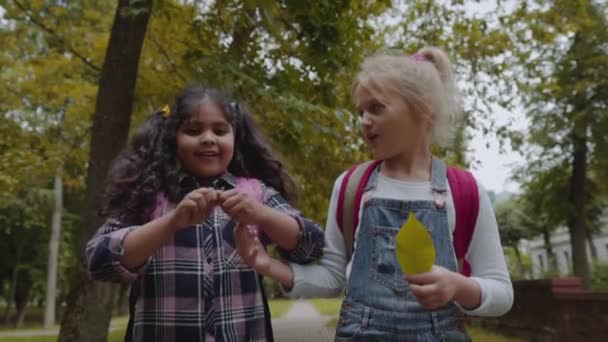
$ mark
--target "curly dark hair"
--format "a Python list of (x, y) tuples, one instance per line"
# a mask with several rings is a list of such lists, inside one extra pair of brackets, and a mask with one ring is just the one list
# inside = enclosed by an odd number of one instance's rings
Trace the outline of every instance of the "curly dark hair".
[(291, 201), (295, 200), (296, 194), (294, 182), (259, 132), (251, 116), (245, 108), (231, 99), (222, 91), (194, 84), (177, 95), (171, 109), (171, 115), (166, 118), (161, 110), (150, 115), (134, 134), (129, 144), (113, 162), (109, 172), (101, 215), (115, 218), (133, 224), (142, 224), (148, 221), (150, 213), (153, 208), (157, 194), (164, 193), (170, 202), (177, 203), (188, 193), (198, 186), (196, 178), (181, 167), (178, 159), (176, 137), (178, 130), (195, 112), (203, 101), (212, 101), (223, 113), (235, 132), (234, 155), (228, 167), (228, 171), (235, 176), (255, 178), (274, 188), (285, 198)]

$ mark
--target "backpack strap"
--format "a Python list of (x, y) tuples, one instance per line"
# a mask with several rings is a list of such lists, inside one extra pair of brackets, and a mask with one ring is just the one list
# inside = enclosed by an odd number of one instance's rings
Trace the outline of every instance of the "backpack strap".
[(453, 235), (453, 243), (460, 273), (466, 276), (470, 276), (471, 272), (471, 266), (465, 258), (476, 226), (479, 210), (479, 192), (476, 180), (472, 174), (465, 170), (453, 167), (448, 167), (447, 172), (447, 176), (451, 191), (456, 215), (455, 229)]
[(359, 221), (359, 213), (361, 200), (366, 185), (372, 172), (381, 162), (380, 160), (366, 162), (353, 166), (348, 170), (343, 179), (341, 184), (338, 198), (337, 219), (338, 226), (343, 236), (348, 260), (352, 256), (355, 234)]
[[(456, 222), (453, 237), (453, 243), (460, 273), (469, 277), (471, 273), (470, 263), (465, 259), (476, 226), (479, 209), (479, 192), (476, 180), (470, 172), (459, 168), (447, 167), (447, 174), (455, 209)], [(340, 188), (336, 217), (338, 225), (343, 237), (347, 254), (347, 261), (351, 258), (354, 245), (354, 238), (359, 221), (359, 214), (363, 192), (373, 171), (381, 161), (370, 161), (351, 167), (344, 176)]]

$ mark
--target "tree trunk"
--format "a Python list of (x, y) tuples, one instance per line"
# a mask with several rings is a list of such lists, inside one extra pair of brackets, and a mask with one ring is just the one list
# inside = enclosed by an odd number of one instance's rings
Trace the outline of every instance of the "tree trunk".
[(4, 319), (4, 324), (8, 326), (10, 324), (11, 312), (11, 308), (15, 294), (16, 284), (18, 275), (17, 273), (19, 265), (18, 263), (13, 270), (12, 274), (10, 287), (9, 291), (9, 295), (7, 299), (7, 305), (5, 310)]
[(20, 259), (22, 251), (22, 245), (20, 244), (17, 249), (17, 255), (15, 265), (12, 274), (10, 287), (9, 292), (7, 299), (7, 306), (5, 310), (4, 322), (5, 326), (10, 324), (11, 312), (11, 308), (15, 295), (17, 287), (18, 275), (19, 268), (20, 264)]
[(27, 268), (22, 268), (19, 270), (19, 274), (15, 294), (16, 319), (15, 324), (15, 329), (20, 329), (23, 325), (25, 317), (27, 305), (29, 301), (33, 284), (30, 270)]
[(57, 169), (54, 181), (54, 209), (52, 218), (51, 235), (49, 243), (49, 250), (47, 270), (47, 278), (46, 295), (44, 321), (43, 324), (44, 328), (51, 328), (55, 323), (56, 301), (58, 262), (58, 255), (61, 233), (61, 225), (63, 206), (63, 193), (62, 170), (61, 166)]
[(597, 249), (594, 243), (593, 238), (593, 234), (587, 228), (587, 241), (590, 249), (592, 261), (595, 263), (598, 262), (598, 258)]
[(514, 248), (514, 252), (516, 257), (518, 268), (519, 271), (522, 278), (526, 279), (527, 277), (527, 275), (524, 267), (523, 264), (520, 251), (519, 250), (516, 246), (512, 248)]
[(546, 252), (547, 250), (547, 264), (545, 272), (549, 272), (552, 273), (559, 271), (558, 270), (557, 260), (554, 252), (553, 249), (551, 241), (551, 233), (549, 230), (545, 229), (543, 232), (543, 236)]
[(587, 235), (586, 226), (586, 211), (585, 188), (587, 168), (587, 126), (578, 122), (575, 126), (572, 136), (573, 142), (573, 152), (572, 171), (570, 183), (570, 194), (569, 199), (572, 209), (569, 214), (569, 228), (571, 240), (574, 274), (582, 279), (584, 288), (588, 289), (590, 285), (590, 271), (586, 248)]
[(94, 282), (89, 279), (85, 263), (84, 250), (87, 241), (101, 224), (101, 219), (97, 214), (100, 204), (107, 172), (111, 162), (124, 146), (128, 136), (140, 55), (148, 22), (153, 5), (153, 0), (134, 1), (130, 0), (119, 0), (116, 11), (100, 79), (91, 134), (91, 145), (88, 162), (88, 169), (86, 181), (86, 197), (81, 215), (85, 224), (75, 237), (74, 254), (78, 256), (68, 296), (66, 313), (63, 317), (59, 338), (60, 342), (73, 342), (77, 341), (96, 342), (106, 342), (113, 301), (111, 284)]

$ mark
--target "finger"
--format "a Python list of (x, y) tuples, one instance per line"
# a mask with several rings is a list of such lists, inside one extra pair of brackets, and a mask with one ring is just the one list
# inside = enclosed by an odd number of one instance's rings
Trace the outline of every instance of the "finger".
[(219, 199), (222, 203), (223, 202), (239, 193), (236, 189), (232, 189), (230, 190), (224, 191), (219, 194)]
[(198, 211), (201, 213), (205, 213), (207, 209), (207, 201), (205, 197), (202, 193), (196, 193), (198, 194), (193, 194), (191, 198), (192, 199), (196, 202)]
[(237, 248), (243, 247), (246, 242), (247, 234), (246, 228), (241, 225), (237, 225), (234, 230), (235, 242), (237, 246)]
[(201, 191), (197, 190), (196, 190), (186, 195), (186, 198), (188, 198), (194, 201), (196, 201), (202, 197), (203, 197), (203, 193)]
[(252, 235), (250, 229), (247, 225), (243, 224), (238, 224), (234, 231), (235, 236), (237, 237), (239, 241), (245, 243), (249, 244), (250, 243), (254, 240), (255, 236)]
[(418, 274), (407, 275), (405, 276), (405, 280), (410, 283), (421, 285), (430, 284), (435, 283), (437, 280), (437, 275), (435, 272), (429, 271), (431, 272), (427, 272)]
[(236, 245), (239, 255), (245, 260), (249, 260), (251, 257), (253, 251), (251, 239), (248, 233), (247, 228), (239, 225), (234, 229), (235, 241)]
[(242, 221), (240, 219), (240, 215), (242, 211), (243, 206), (241, 203), (237, 203), (235, 206), (227, 210), (224, 210), (226, 213), (228, 215), (234, 219), (238, 221)]
[(214, 207), (218, 204), (218, 200), (219, 194), (215, 189), (208, 189), (208, 191), (205, 191), (203, 194), (205, 198), (210, 209)]
[(418, 297), (421, 297), (428, 298), (431, 296), (435, 295), (436, 291), (436, 287), (434, 284), (428, 285), (424, 285), (410, 284), (410, 288), (414, 294)]
[(238, 204), (238, 196), (234, 195), (230, 196), (231, 197), (224, 198), (223, 194), (219, 194), (219, 204), (224, 211), (226, 211), (233, 207), (237, 202)]

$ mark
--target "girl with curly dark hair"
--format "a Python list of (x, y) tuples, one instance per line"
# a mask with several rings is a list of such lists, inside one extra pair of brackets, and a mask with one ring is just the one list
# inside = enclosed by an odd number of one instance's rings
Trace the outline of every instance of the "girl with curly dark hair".
[(131, 297), (133, 306), (126, 339), (133, 341), (161, 340), (166, 341), (272, 341), (269, 312), (260, 276), (244, 263), (236, 251), (233, 230), (238, 224), (255, 232), (264, 244), (274, 243), (283, 257), (296, 263), (307, 263), (319, 257), (323, 247), (323, 232), (316, 224), (306, 219), (286, 201), (294, 198), (294, 185), (283, 166), (264, 141), (247, 111), (220, 91), (193, 85), (177, 96), (174, 105), (151, 115), (136, 132), (126, 150), (116, 159), (111, 168), (102, 213), (109, 218), (88, 243), (87, 254), (90, 274), (94, 279), (134, 282)]

